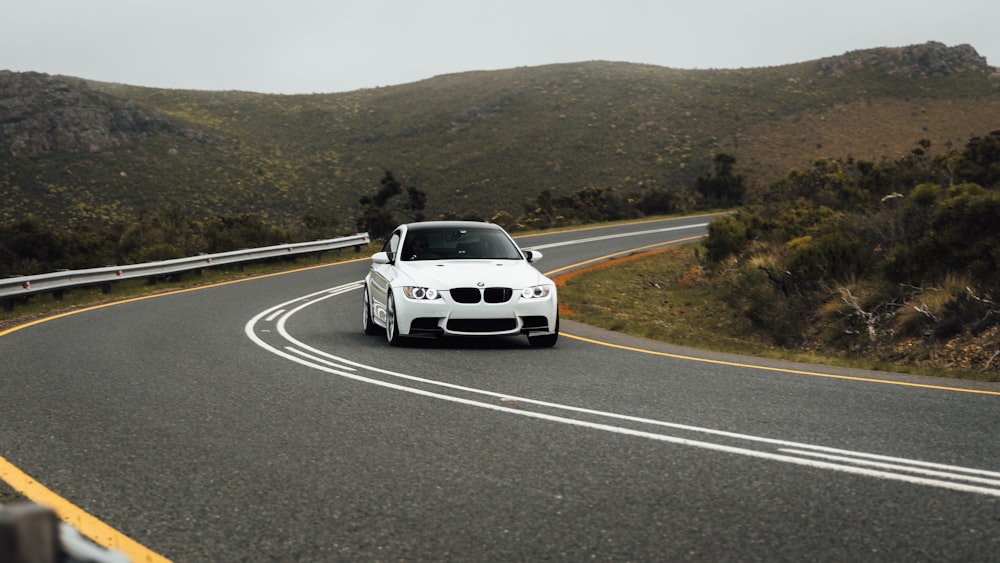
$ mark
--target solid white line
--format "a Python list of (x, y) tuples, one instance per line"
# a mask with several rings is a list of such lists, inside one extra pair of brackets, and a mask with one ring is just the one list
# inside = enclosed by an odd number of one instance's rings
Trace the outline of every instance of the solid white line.
[[(913, 466), (932, 466), (967, 473), (994, 474), (992, 472), (842, 450), (648, 419), (541, 401), (431, 380), (362, 364), (316, 349), (297, 340), (286, 329), (287, 320), (302, 309), (326, 299), (362, 287), (360, 282), (340, 286), (336, 293), (329, 290), (308, 295), (307, 299), (325, 293), (317, 299), (305, 302), (283, 314), (277, 324), (277, 331), (287, 342), (315, 354), (341, 363), (405, 380), (496, 398), (503, 402), (513, 401), (567, 411), (755, 442), (802, 448), (807, 450), (836, 452), (844, 456), (825, 455), (807, 452), (794, 452), (807, 456), (828, 458), (832, 461), (823, 461), (701, 441), (558, 416), (515, 409), (474, 400), (461, 398), (370, 378), (345, 371), (354, 369), (307, 355), (291, 347), (286, 348), (306, 358), (295, 356), (274, 348), (256, 336), (253, 327), (263, 315), (301, 299), (282, 304), (257, 315), (245, 325), (245, 333), (260, 346), (301, 365), (378, 386), (461, 404), (523, 416), (693, 447), (861, 475), (1000, 497), (1000, 484), (988, 479), (981, 479), (941, 472), (927, 471), (928, 474), (939, 474), (950, 478), (996, 484), (997, 488), (982, 487), (857, 466), (860, 462), (848, 456), (889, 459)], [(869, 465), (886, 469), (893, 465), (874, 462)], [(922, 472), (905, 466), (904, 471)], [(833, 462), (846, 460), (854, 465)]]
[(813, 450), (850, 455), (870, 459), (886, 461), (892, 463), (899, 463), (912, 465), (921, 467), (934, 468), (949, 471), (965, 473), (975, 475), (982, 475), (1000, 479), (1000, 472), (962, 467), (958, 466), (935, 463), (867, 453), (845, 451), (827, 447), (804, 444), (800, 444), (795, 447), (807, 448)]
[(327, 291), (333, 296), (338, 295), (352, 291), (363, 287), (363, 281), (357, 281), (334, 288)]
[(807, 456), (834, 461), (866, 466), (902, 471), (931, 476), (965, 481), (1000, 487), (1000, 480), (977, 477), (968, 475), (922, 468), (903, 459), (904, 464), (880, 462), (845, 456), (838, 456), (806, 451), (783, 448), (778, 450), (785, 453)]
[(706, 227), (708, 223), (697, 224), (640, 231), (601, 236), (547, 244), (527, 246), (526, 249), (537, 250), (600, 241), (635, 236), (667, 232), (700, 228)]
[(297, 349), (291, 346), (286, 346), (284, 349), (292, 353), (297, 354), (307, 359), (325, 364), (334, 368), (355, 371), (355, 368), (347, 366), (312, 356), (306, 352)]

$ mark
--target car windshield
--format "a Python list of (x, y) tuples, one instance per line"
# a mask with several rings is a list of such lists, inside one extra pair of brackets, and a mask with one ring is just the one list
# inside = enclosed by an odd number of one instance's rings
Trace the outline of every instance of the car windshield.
[(427, 229), (411, 229), (403, 243), (402, 260), (476, 259), (491, 259), (518, 260), (522, 258), (518, 249), (503, 232), (492, 229), (466, 228), (431, 228)]

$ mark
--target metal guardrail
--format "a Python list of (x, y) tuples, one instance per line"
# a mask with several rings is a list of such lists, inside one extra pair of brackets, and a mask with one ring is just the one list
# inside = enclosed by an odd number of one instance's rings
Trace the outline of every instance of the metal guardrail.
[(278, 257), (313, 253), (353, 247), (360, 252), (360, 247), (370, 244), (369, 233), (359, 233), (351, 236), (309, 242), (289, 244), (211, 254), (139, 264), (57, 272), (0, 279), (0, 298), (8, 304), (14, 298), (42, 292), (58, 292), (76, 287), (99, 285), (105, 285), (107, 292), (114, 281), (138, 278), (153, 278), (227, 264), (240, 263)]

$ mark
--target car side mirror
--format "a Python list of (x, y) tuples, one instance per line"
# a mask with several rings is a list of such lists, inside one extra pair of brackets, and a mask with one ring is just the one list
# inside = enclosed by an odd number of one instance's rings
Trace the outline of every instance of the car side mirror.
[(371, 261), (375, 264), (387, 264), (391, 263), (391, 258), (388, 252), (377, 252), (371, 256)]
[(524, 253), (528, 262), (533, 263), (540, 261), (543, 257), (542, 252), (535, 250), (525, 250)]

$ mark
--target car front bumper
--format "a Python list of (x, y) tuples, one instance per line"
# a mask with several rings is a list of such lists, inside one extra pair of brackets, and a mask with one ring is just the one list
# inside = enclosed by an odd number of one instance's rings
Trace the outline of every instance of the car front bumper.
[(455, 303), (446, 292), (439, 300), (418, 300), (401, 297), (396, 304), (396, 319), (400, 334), (413, 337), (510, 335), (531, 333), (550, 334), (556, 330), (558, 316), (556, 295), (554, 287), (548, 297), (528, 299), (515, 295), (506, 303)]

